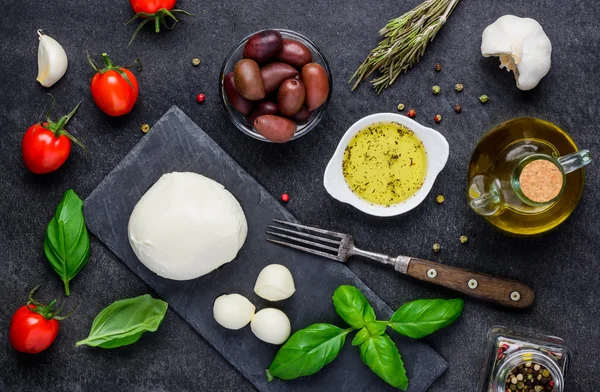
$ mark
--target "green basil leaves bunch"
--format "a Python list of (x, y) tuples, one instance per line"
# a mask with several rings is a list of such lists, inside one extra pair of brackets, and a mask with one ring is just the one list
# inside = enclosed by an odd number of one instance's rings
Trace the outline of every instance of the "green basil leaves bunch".
[(386, 332), (388, 326), (398, 333), (416, 339), (424, 337), (453, 323), (461, 315), (465, 302), (461, 299), (444, 300), (440, 299), (415, 301), (404, 304), (394, 313), (389, 321), (377, 320), (374, 310), (362, 292), (354, 286), (342, 285), (333, 294), (333, 303), (337, 313), (350, 327), (345, 329), (326, 323), (314, 324), (293, 334), (280, 349), (266, 372), (269, 382), (274, 378), (289, 380), (314, 374), (335, 359), (341, 350), (349, 333), (357, 331), (352, 341), (352, 346), (358, 346), (361, 359), (371, 370), (387, 383), (402, 390), (408, 389), (408, 380), (402, 359), (396, 346)]

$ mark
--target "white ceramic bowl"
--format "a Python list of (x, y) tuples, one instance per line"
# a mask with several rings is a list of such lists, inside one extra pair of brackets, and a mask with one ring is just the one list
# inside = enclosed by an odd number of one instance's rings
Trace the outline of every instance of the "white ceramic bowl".
[[(364, 212), (371, 215), (384, 217), (400, 215), (409, 211), (419, 205), (426, 197), (431, 190), (437, 176), (446, 164), (449, 154), (449, 145), (445, 138), (438, 132), (430, 128), (426, 127), (403, 115), (392, 113), (377, 113), (360, 119), (349, 128), (340, 141), (333, 156), (327, 166), (324, 176), (324, 185), (328, 193), (337, 200), (347, 203)], [(361, 130), (377, 122), (396, 122), (411, 129), (423, 143), (427, 156), (427, 170), (423, 186), (407, 200), (388, 207), (370, 203), (362, 199), (352, 191), (346, 182), (343, 173), (342, 164), (345, 150), (352, 138)]]

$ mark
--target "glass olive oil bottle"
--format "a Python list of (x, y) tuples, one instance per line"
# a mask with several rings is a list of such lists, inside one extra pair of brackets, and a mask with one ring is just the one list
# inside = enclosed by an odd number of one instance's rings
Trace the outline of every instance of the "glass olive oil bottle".
[[(480, 141), (473, 152), (469, 166), (467, 195), (471, 207), (479, 214), (484, 216), (490, 223), (504, 231), (519, 235), (529, 235), (541, 233), (551, 229), (563, 222), (574, 210), (583, 192), (584, 178), (584, 171), (581, 167), (587, 164), (591, 159), (587, 150), (579, 151), (572, 139), (562, 130), (552, 123), (543, 120), (530, 118), (517, 118), (501, 124), (485, 135)], [(558, 181), (562, 192), (550, 201), (537, 203), (530, 200), (522, 192), (527, 188), (519, 186), (518, 179), (529, 163), (538, 164), (554, 171), (559, 170), (563, 173), (564, 182)]]

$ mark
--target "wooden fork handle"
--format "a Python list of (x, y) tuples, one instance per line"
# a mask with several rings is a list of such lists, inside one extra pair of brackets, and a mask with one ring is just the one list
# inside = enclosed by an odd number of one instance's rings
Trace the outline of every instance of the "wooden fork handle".
[(532, 305), (534, 298), (534, 291), (529, 287), (519, 282), (511, 280), (499, 278), (484, 274), (472, 272), (467, 270), (438, 263), (419, 259), (412, 258), (409, 263), (407, 274), (422, 281), (427, 282), (454, 290), (463, 294), (487, 301), (514, 308), (526, 308)]

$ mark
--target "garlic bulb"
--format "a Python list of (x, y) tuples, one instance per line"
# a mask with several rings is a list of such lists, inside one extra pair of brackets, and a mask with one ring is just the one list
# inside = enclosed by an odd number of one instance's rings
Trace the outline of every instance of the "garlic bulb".
[(66, 72), (68, 64), (67, 56), (62, 46), (54, 39), (46, 35), (42, 34), (41, 30), (37, 31), (39, 37), (38, 56), (38, 75), (36, 80), (44, 87), (50, 87), (58, 81)]
[(522, 18), (512, 15), (506, 15), (499, 18), (485, 29), (482, 36), (481, 52), (484, 57), (496, 56), (500, 58), (500, 68), (505, 68), (509, 71), (513, 71), (518, 88), (522, 90), (530, 90), (537, 86), (539, 81), (550, 71), (552, 46), (548, 37), (539, 23), (532, 18)]

